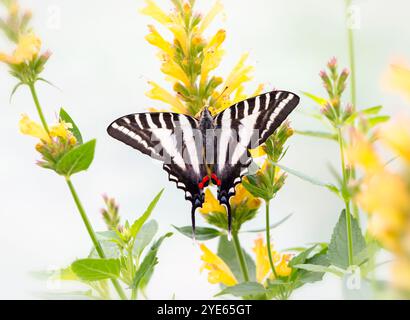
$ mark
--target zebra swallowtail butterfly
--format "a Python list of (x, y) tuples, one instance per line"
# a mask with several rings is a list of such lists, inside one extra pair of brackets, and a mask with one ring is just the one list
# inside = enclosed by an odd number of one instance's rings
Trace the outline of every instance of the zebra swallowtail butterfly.
[(109, 135), (138, 150), (143, 153), (163, 162), (163, 169), (168, 173), (170, 181), (174, 181), (178, 188), (185, 191), (185, 199), (192, 203), (191, 213), (193, 232), (195, 236), (195, 211), (204, 204), (204, 189), (211, 183), (217, 186), (217, 197), (221, 205), (226, 206), (228, 218), (228, 230), (231, 231), (231, 209), (229, 201), (235, 193), (235, 186), (242, 181), (242, 177), (247, 174), (252, 159), (248, 150), (260, 146), (275, 131), (299, 103), (299, 98), (296, 94), (285, 91), (273, 91), (240, 102), (226, 109), (213, 117), (206, 106), (198, 118), (182, 114), (164, 112), (152, 113), (138, 113), (124, 116), (114, 121), (107, 129)]

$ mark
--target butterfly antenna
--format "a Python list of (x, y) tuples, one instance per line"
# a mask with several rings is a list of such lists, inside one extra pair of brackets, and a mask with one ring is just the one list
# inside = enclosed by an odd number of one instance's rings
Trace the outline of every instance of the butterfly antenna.
[(226, 86), (219, 96), (215, 99), (215, 103), (216, 102), (222, 97), (223, 97), (224, 93), (227, 91), (228, 87), (229, 86)]
[(226, 205), (227, 209), (228, 225), (228, 240), (231, 241), (232, 237), (232, 218), (231, 207), (229, 203)]

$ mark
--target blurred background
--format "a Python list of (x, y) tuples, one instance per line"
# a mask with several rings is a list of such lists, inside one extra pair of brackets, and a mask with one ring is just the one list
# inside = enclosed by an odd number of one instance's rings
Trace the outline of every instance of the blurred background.
[[(110, 138), (106, 133), (106, 126), (119, 116), (162, 106), (143, 95), (148, 89), (147, 80), (154, 80), (163, 84), (155, 49), (144, 41), (150, 19), (138, 13), (142, 0), (111, 1), (105, 0), (72, 1), (44, 0), (21, 0), (21, 5), (34, 11), (33, 27), (43, 41), (43, 48), (49, 48), (53, 54), (43, 75), (60, 89), (39, 83), (38, 93), (48, 120), (56, 120), (59, 107), (66, 108), (82, 130), (85, 139), (97, 138), (96, 159), (88, 172), (76, 175), (73, 180), (96, 230), (105, 228), (99, 212), (103, 204), (101, 194), (106, 193), (119, 201), (123, 219), (132, 219), (142, 214), (151, 199), (164, 186), (165, 192), (153, 216), (160, 223), (160, 233), (172, 230), (171, 224), (181, 226), (190, 224), (190, 204), (184, 200), (183, 192), (167, 179), (159, 164)], [(36, 117), (28, 88), (20, 89), (9, 104), (9, 97), (16, 80), (7, 75), (6, 66), (1, 65), (0, 74), (0, 200), (0, 253), (0, 298), (39, 298), (48, 290), (59, 290), (58, 284), (39, 281), (30, 274), (35, 271), (51, 270), (68, 265), (74, 258), (86, 256), (92, 245), (62, 179), (52, 173), (34, 167), (39, 155), (34, 150), (34, 141), (18, 133), (18, 123), (21, 112)], [(297, 92), (306, 91), (324, 96), (318, 74), (332, 56), (336, 56), (341, 67), (348, 66), (348, 56), (344, 1), (302, 0), (259, 0), (247, 1), (223, 0), (226, 18), (215, 21), (208, 34), (222, 26), (227, 31), (226, 52), (219, 74), (226, 75), (244, 51), (248, 51), (256, 71), (253, 83), (248, 86), (251, 92), (261, 81), (272, 87)], [(407, 22), (410, 3), (404, 0), (360, 0), (352, 2), (360, 20), (355, 30), (358, 108), (384, 105), (386, 113), (393, 114), (406, 109), (405, 101), (383, 89), (382, 78), (390, 62), (401, 57), (410, 57), (410, 26)], [(328, 241), (342, 207), (342, 202), (326, 190), (290, 176), (285, 186), (271, 205), (272, 221), (276, 221), (293, 212), (291, 219), (273, 231), (273, 241), (278, 250), (320, 241)], [(147, 291), (149, 298), (208, 299), (219, 289), (207, 282), (206, 273), (200, 273), (200, 250), (187, 238), (175, 233), (160, 249), (159, 263)], [(338, 164), (337, 148), (333, 143), (295, 135), (289, 142), (290, 147), (282, 164), (324, 181), (333, 180), (327, 169), (328, 163)], [(294, 298), (319, 299), (343, 299), (341, 280), (327, 274), (322, 282), (305, 286), (294, 294)], [(312, 102), (302, 97), (299, 111), (291, 116), (292, 126), (297, 129), (317, 130), (318, 123), (305, 116), (302, 111), (312, 107)], [(262, 213), (243, 228), (264, 227)], [(256, 234), (244, 234), (241, 241), (249, 251)], [(211, 1), (198, 1), (198, 8), (210, 6)], [(159, 0), (158, 4), (167, 8), (169, 1)], [(8, 46), (2, 37), (1, 47)], [(210, 242), (210, 247), (215, 249), (216, 243)]]

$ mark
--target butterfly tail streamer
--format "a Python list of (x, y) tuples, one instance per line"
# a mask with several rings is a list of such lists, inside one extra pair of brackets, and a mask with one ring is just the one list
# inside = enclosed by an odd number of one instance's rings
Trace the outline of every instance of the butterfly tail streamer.
[(195, 244), (196, 241), (195, 226), (195, 218), (196, 206), (193, 205), (191, 210), (191, 214), (192, 230), (192, 238)]
[(228, 240), (231, 241), (232, 237), (232, 216), (231, 207), (229, 203), (226, 206), (227, 210), (228, 226)]

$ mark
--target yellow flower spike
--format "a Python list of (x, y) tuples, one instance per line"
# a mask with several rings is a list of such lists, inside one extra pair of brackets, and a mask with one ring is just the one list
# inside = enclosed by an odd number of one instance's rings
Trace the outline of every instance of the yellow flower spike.
[(352, 142), (346, 150), (346, 156), (349, 163), (354, 165), (355, 164), (362, 166), (365, 171), (369, 172), (373, 172), (378, 170), (383, 166), (377, 154), (374, 149), (373, 145), (365, 138), (363, 134), (362, 134), (356, 130), (352, 130), (350, 133)]
[(140, 12), (145, 15), (152, 17), (160, 23), (167, 26), (168, 24), (172, 23), (172, 18), (168, 15), (159, 7), (157, 5), (153, 0), (146, 0), (145, 3), (146, 3), (146, 7), (142, 9), (140, 9)]
[(223, 6), (221, 1), (219, 0), (217, 0), (209, 12), (203, 18), (198, 30), (199, 33), (203, 33), (205, 30), (212, 22), (218, 14), (222, 12), (224, 7)]
[(50, 143), (51, 142), (51, 138), (50, 137), (42, 126), (36, 122), (30, 119), (27, 115), (23, 114), (19, 122), (19, 126), (20, 130), (21, 133), (27, 135), (37, 138), (46, 143)]
[(146, 93), (147, 96), (152, 99), (161, 101), (171, 105), (172, 109), (172, 111), (180, 113), (186, 113), (186, 109), (185, 107), (180, 100), (179, 100), (173, 95), (164, 89), (154, 82), (153, 81), (149, 81), (149, 83), (152, 87), (152, 89)]
[(215, 212), (224, 213), (226, 212), (225, 207), (221, 205), (220, 204), (213, 194), (210, 189), (206, 189), (205, 192), (205, 200), (203, 205), (200, 209), (200, 213), (203, 214), (207, 214)]
[(148, 25), (150, 32), (145, 38), (149, 43), (157, 47), (163, 51), (171, 57), (175, 56), (174, 55), (174, 50), (171, 43), (165, 40), (158, 32), (154, 26), (150, 25), (149, 26)]
[(237, 284), (238, 282), (234, 275), (230, 269), (224, 261), (210, 250), (203, 244), (200, 244), (200, 248), (203, 253), (201, 259), (204, 263), (201, 269), (205, 269), (209, 271), (208, 276), (208, 281), (212, 284), (217, 284), (221, 283), (227, 286), (232, 286)]
[(379, 136), (382, 142), (394, 151), (398, 155), (408, 162), (410, 163), (410, 118), (399, 118), (394, 121), (385, 124), (382, 128)]
[(26, 34), (20, 35), (17, 46), (12, 55), (11, 56), (4, 53), (0, 53), (0, 61), (10, 64), (20, 64), (24, 62), (31, 61), (39, 52), (41, 48), (41, 40), (33, 33)]
[(161, 67), (161, 71), (165, 74), (178, 81), (182, 81), (188, 89), (191, 85), (190, 81), (188, 77), (182, 68), (173, 60), (168, 57), (164, 61)]

